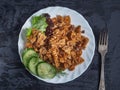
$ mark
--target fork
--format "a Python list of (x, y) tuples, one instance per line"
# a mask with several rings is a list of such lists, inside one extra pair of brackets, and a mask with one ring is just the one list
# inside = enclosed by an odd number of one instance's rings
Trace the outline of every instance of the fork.
[(100, 33), (99, 41), (98, 50), (101, 55), (101, 73), (100, 77), (99, 90), (105, 90), (105, 83), (104, 70), (105, 56), (107, 52), (108, 46), (108, 33), (104, 31)]

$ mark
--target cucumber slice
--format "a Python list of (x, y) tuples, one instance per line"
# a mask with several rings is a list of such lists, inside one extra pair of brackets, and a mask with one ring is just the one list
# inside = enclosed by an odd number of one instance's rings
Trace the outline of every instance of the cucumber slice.
[(38, 57), (38, 55), (34, 50), (30, 49), (29, 49), (26, 51), (25, 52), (23, 56), (23, 62), (26, 67), (28, 66), (28, 64), (29, 60), (33, 57)]
[(37, 72), (38, 76), (45, 79), (49, 79), (53, 78), (56, 74), (56, 69), (51, 65), (45, 62), (41, 63), (40, 62), (37, 66)]
[(37, 74), (36, 71), (36, 65), (38, 64), (39, 60), (39, 58), (35, 57), (34, 57), (30, 59), (28, 65), (28, 67), (30, 71), (31, 72), (36, 75)]
[(24, 55), (28, 50), (27, 47), (23, 52), (22, 55), (22, 59)]

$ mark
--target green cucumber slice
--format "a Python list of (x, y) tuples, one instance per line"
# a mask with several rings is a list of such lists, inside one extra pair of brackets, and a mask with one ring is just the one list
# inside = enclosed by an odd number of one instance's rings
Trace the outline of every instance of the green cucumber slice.
[(23, 55), (23, 62), (26, 67), (28, 66), (28, 64), (29, 60), (33, 57), (38, 57), (38, 55), (34, 50), (30, 49), (29, 49), (26, 51), (25, 52)]
[(36, 71), (36, 67), (39, 61), (39, 58), (35, 57), (34, 57), (30, 59), (28, 64), (28, 68), (30, 71), (31, 72), (36, 75), (37, 74)]
[(44, 62), (40, 63), (37, 65), (37, 73), (39, 77), (46, 79), (52, 79), (56, 74), (56, 70), (53, 66), (48, 63)]

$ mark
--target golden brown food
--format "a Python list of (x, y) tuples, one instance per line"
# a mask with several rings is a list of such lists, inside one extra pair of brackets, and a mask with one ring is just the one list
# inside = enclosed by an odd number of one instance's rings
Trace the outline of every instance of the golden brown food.
[(59, 15), (51, 19), (53, 26), (49, 26), (49, 27), (52, 31), (50, 35), (46, 35), (37, 30), (32, 29), (32, 34), (31, 36), (27, 38), (26, 47), (28, 48), (32, 48), (37, 52), (39, 53), (40, 58), (56, 67), (59, 70), (66, 70), (64, 69), (74, 70), (76, 65), (80, 64), (85, 61), (84, 60), (81, 56), (82, 54), (82, 50), (85, 49), (87, 44), (89, 40), (88, 38), (82, 35), (82, 33), (81, 26), (75, 26), (71, 24), (71, 21), (70, 16), (61, 16)]

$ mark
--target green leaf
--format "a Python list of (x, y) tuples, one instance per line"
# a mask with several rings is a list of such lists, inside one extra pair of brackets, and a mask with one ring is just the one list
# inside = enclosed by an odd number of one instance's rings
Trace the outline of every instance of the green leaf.
[(31, 22), (32, 26), (39, 22), (40, 18), (39, 16), (36, 16), (32, 17), (32, 18)]
[(26, 28), (26, 36), (30, 36), (32, 32), (32, 28)]
[(45, 17), (41, 15), (40, 16), (36, 16), (32, 17), (31, 24), (32, 24), (32, 28), (34, 28), (40, 30), (41, 32), (45, 32), (48, 25), (46, 21), (46, 17)]

